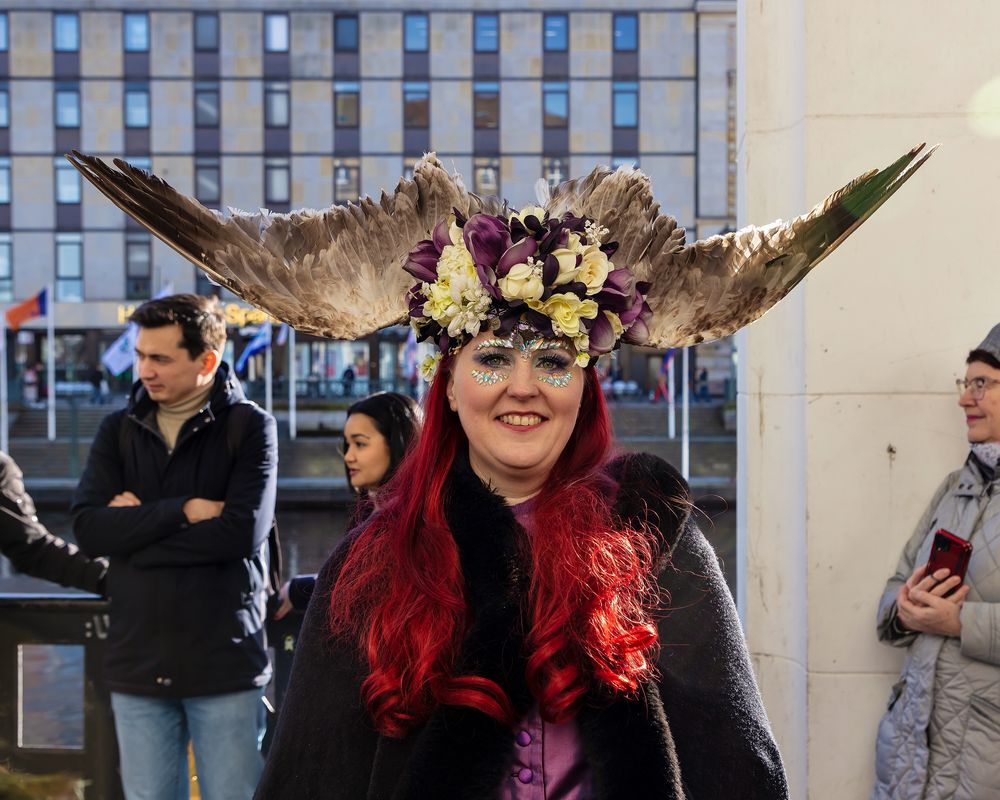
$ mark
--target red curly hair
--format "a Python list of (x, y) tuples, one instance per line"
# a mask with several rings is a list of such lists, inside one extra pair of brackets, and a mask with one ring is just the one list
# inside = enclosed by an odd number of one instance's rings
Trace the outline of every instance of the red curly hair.
[[(451, 466), (467, 440), (456, 413), (450, 409), (445, 395), (451, 359), (444, 359), (427, 396), (423, 432), (384, 491), (381, 509), (351, 544), (330, 599), (329, 619), (332, 633), (354, 639), (370, 670), (361, 694), (379, 732), (397, 738), (427, 719), (434, 707), (445, 704), (473, 707), (510, 726), (516, 717), (504, 688), (481, 676), (453, 674), (456, 657), (470, 623), (458, 551), (445, 519), (442, 497)], [(610, 506), (615, 487), (602, 470), (611, 455), (612, 438), (609, 416), (595, 371), (587, 368), (578, 420), (569, 441), (540, 492), (527, 536), (531, 578), (527, 609), (530, 623), (525, 642), (525, 678), (545, 720), (559, 722), (574, 718), (588, 690), (602, 687), (613, 693), (632, 693), (651, 672), (658, 638), (650, 614), (656, 592), (651, 568), (653, 553), (647, 536), (613, 521)], [(571, 491), (572, 506), (564, 501)]]

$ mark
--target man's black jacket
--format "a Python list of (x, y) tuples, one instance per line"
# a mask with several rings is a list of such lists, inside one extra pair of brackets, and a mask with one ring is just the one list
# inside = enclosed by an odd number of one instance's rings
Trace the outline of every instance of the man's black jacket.
[(38, 521), (33, 500), (25, 489), (22, 473), (15, 461), (7, 454), (0, 451), (0, 551), (11, 561), (15, 568), (23, 573), (97, 594), (102, 593), (107, 564), (103, 561), (89, 559), (74, 546), (53, 535)]
[[(267, 577), (267, 541), (274, 510), (277, 464), (276, 424), (272, 416), (254, 406), (235, 452), (227, 444), (227, 415), (245, 399), (240, 385), (224, 363), (219, 369), (207, 405), (183, 424), (172, 454), (155, 426), (156, 405), (138, 383), (127, 408), (105, 418), (96, 437), (73, 501), (74, 529), (81, 549), (89, 555), (110, 557), (107, 591), (112, 601), (106, 679), (112, 691), (151, 696), (186, 697), (238, 691), (266, 684), (270, 676), (264, 630)], [(225, 501), (224, 513), (218, 518), (189, 525), (183, 512), (184, 502), (193, 497)], [(109, 500), (127, 490), (142, 500), (139, 507), (107, 507)]]

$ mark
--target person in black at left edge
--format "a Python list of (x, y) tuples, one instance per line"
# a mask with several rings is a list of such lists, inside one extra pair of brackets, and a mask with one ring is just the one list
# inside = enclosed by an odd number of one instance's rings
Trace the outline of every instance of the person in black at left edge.
[(7, 557), (18, 571), (28, 575), (96, 594), (103, 594), (108, 563), (102, 559), (89, 559), (75, 546), (50, 533), (37, 518), (34, 502), (25, 488), (22, 472), (12, 457), (0, 450), (0, 552)]

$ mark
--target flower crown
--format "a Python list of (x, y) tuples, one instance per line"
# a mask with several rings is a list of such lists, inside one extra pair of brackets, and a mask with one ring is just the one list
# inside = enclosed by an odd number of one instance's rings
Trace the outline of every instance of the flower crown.
[(519, 322), (544, 336), (563, 336), (572, 341), (578, 354), (577, 363), (584, 368), (593, 359), (618, 347), (621, 340), (638, 345), (646, 341), (651, 310), (644, 299), (650, 284), (637, 281), (629, 268), (615, 267), (611, 260), (618, 247), (617, 242), (603, 242), (609, 231), (592, 219), (568, 215), (552, 219), (541, 207), (529, 206), (506, 217), (479, 212), (466, 219), (458, 210), (435, 226), (431, 239), (422, 240), (409, 254), (404, 269), (418, 281), (407, 293), (410, 321), (419, 340), (435, 339), (440, 352), (423, 370), (427, 378), (442, 355), (455, 351), (486, 328), (508, 336)]

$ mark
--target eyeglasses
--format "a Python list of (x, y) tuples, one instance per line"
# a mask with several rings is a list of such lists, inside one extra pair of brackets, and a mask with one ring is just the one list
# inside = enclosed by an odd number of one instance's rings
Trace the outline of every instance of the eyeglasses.
[(973, 400), (981, 400), (984, 396), (987, 390), (1000, 382), (1000, 380), (981, 376), (969, 380), (961, 379), (956, 379), (956, 387), (960, 397), (964, 396), (965, 392), (969, 392), (970, 396)]

